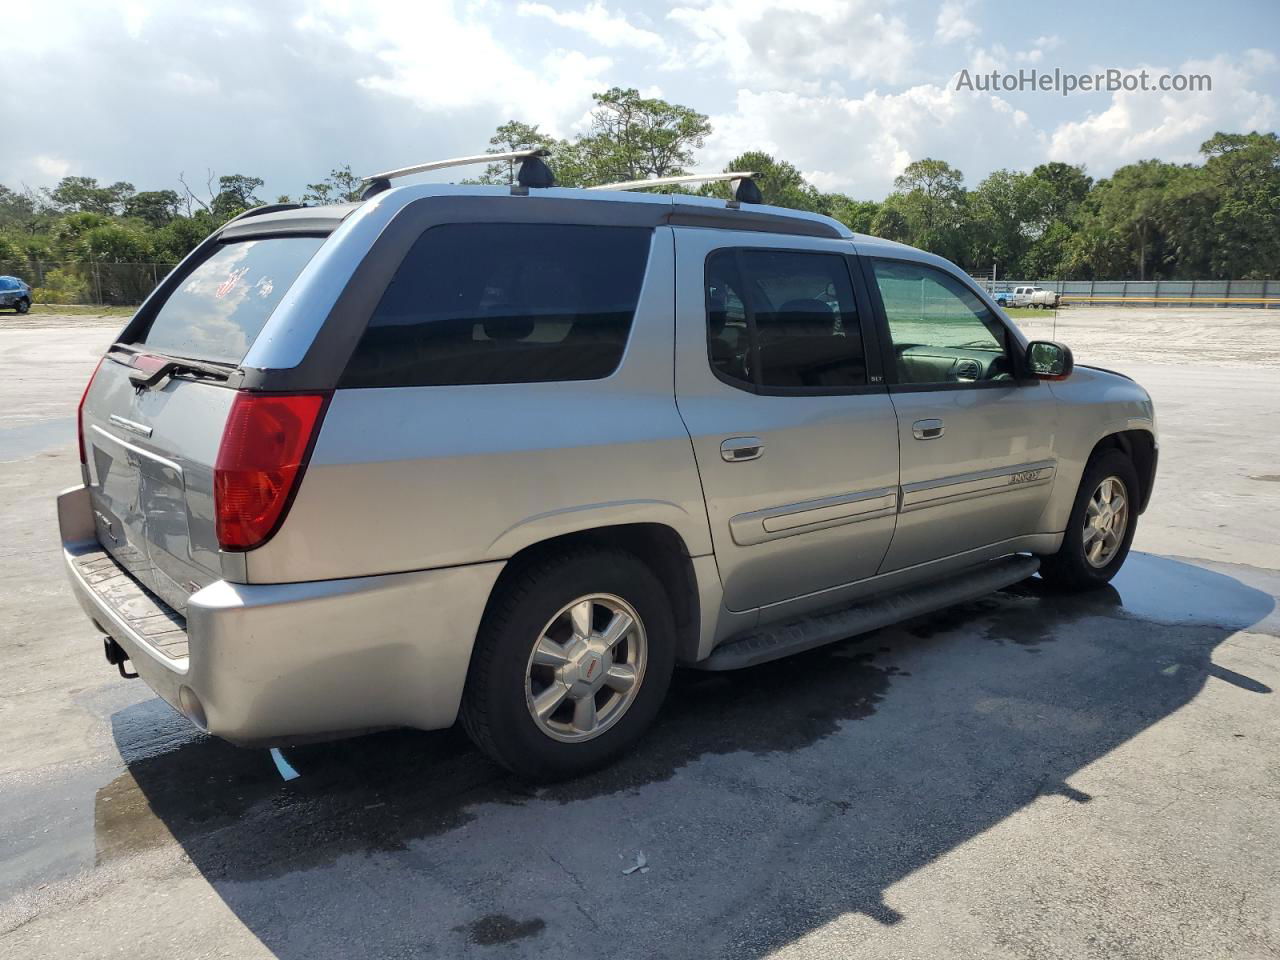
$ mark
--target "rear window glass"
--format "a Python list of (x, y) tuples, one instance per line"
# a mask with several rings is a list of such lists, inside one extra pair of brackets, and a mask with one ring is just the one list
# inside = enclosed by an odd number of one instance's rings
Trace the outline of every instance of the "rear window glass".
[(374, 312), (341, 381), (344, 387), (418, 386), (602, 379), (617, 368), (626, 344), (647, 263), (651, 231), (645, 228), (539, 224), (446, 224), (425, 231), (406, 256)]
[(266, 322), (304, 267), (326, 238), (301, 236), (241, 241), (223, 244), (188, 274), (160, 308), (140, 342), (159, 352), (177, 356), (240, 363)]

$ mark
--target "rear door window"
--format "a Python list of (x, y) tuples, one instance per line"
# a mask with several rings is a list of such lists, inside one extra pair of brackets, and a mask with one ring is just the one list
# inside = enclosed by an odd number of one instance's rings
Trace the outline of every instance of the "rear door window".
[(868, 382), (865, 352), (853, 289), (846, 261), (841, 255), (813, 252), (746, 249), (721, 249), (711, 254), (706, 263), (706, 285), (709, 359), (715, 372), (734, 385), (826, 391), (865, 386)]
[(161, 306), (139, 342), (161, 354), (239, 364), (294, 281), (324, 241), (325, 237), (297, 236), (222, 243), (181, 281), (178, 287)]
[(342, 379), (343, 387), (423, 386), (581, 380), (604, 378), (618, 367), (630, 331), (648, 259), (652, 231), (646, 228), (551, 224), (494, 224), (445, 224), (426, 230), (407, 254), (372, 315)]

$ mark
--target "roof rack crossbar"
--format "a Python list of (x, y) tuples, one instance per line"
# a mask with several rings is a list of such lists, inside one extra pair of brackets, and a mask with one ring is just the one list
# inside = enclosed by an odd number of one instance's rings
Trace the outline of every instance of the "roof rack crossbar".
[(746, 171), (681, 175), (642, 180), (635, 180), (589, 187), (588, 190), (630, 190), (658, 186), (699, 183), (733, 181), (732, 193), (733, 199), (729, 202), (732, 207), (742, 202), (757, 204), (762, 203), (763, 199), (758, 186), (754, 181), (755, 173)]
[(724, 172), (673, 176), (642, 180), (635, 180), (588, 187), (587, 190), (629, 190), (656, 186), (751, 179), (757, 175), (753, 172)]
[(423, 163), (363, 177), (362, 182), (370, 183), (381, 180), (390, 180), (423, 172), (462, 166), (511, 160), (523, 160), (533, 157), (546, 157), (551, 152), (545, 148), (530, 148), (497, 153), (488, 153)]

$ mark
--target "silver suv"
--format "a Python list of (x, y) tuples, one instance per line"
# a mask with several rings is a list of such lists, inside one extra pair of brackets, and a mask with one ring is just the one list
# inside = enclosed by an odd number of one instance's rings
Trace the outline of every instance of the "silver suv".
[(1126, 559), (1138, 515), (1150, 499), (1157, 456), (1152, 400), (1126, 376), (1074, 364), (1065, 346), (1027, 340), (964, 272), (930, 253), (851, 232), (832, 219), (733, 199), (536, 187), (396, 186), (382, 179), (359, 204), (257, 208), (212, 234), (156, 289), (99, 363), (79, 407), (83, 483), (57, 500), (66, 564), (78, 601), (104, 637), (108, 662), (135, 672), (198, 727), (240, 744), (282, 744), (392, 726), (440, 729), (458, 720), (495, 761), (528, 778), (564, 777), (598, 765), (635, 740), (656, 716), (676, 664), (718, 671), (762, 663), (996, 590), (1034, 574), (1065, 589), (1106, 583)]

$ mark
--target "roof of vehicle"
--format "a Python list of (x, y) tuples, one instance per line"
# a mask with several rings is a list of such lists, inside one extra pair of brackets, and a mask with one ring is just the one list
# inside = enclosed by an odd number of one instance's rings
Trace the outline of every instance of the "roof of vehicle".
[(737, 204), (716, 198), (679, 193), (668, 194), (552, 187), (515, 193), (507, 186), (436, 184), (413, 184), (393, 187), (361, 202), (316, 206), (272, 205), (249, 211), (227, 224), (220, 235), (226, 239), (266, 234), (329, 233), (354, 212), (370, 205), (396, 204), (401, 207), (415, 200), (437, 197), (509, 198), (513, 203), (543, 200), (573, 201), (588, 204), (622, 204), (652, 207), (654, 223), (674, 223), (855, 239), (856, 235), (840, 221), (815, 213), (762, 204)]

